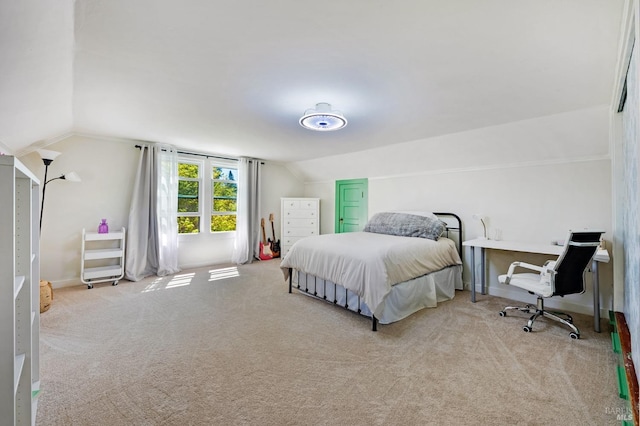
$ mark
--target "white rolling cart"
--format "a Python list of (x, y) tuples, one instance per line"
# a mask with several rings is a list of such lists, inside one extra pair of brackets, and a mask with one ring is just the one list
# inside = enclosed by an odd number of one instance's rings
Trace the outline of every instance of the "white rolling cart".
[(81, 279), (83, 283), (87, 285), (88, 289), (91, 289), (95, 283), (106, 282), (111, 282), (115, 286), (124, 275), (125, 237), (125, 230), (124, 226), (121, 230), (107, 233), (89, 232), (83, 229), (82, 234)]

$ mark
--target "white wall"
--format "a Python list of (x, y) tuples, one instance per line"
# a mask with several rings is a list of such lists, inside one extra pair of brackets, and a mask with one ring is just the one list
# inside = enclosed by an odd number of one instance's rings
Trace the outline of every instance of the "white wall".
[[(369, 215), (385, 210), (411, 209), (453, 212), (461, 216), (465, 227), (464, 238), (471, 239), (482, 235), (482, 225), (471, 217), (475, 213), (486, 214), (489, 237), (493, 237), (496, 229), (502, 230), (502, 239), (545, 243), (564, 238), (568, 230), (587, 227), (605, 229), (605, 239), (611, 238), (611, 163), (608, 153), (608, 108), (595, 108), (435, 138), (399, 144), (388, 147), (292, 164), (291, 168), (306, 177), (305, 196), (321, 197), (321, 233), (333, 232), (335, 202), (334, 197), (335, 179), (369, 178)], [(506, 272), (509, 263), (514, 260), (544, 261), (545, 257), (490, 251), (488, 255), (490, 292), (521, 300), (532, 301), (526, 293), (497, 284), (497, 274)], [(556, 305), (575, 312), (592, 313), (592, 295), (589, 284), (587, 294), (568, 296)], [(603, 316), (612, 306), (612, 265), (603, 265), (600, 271)], [(469, 282), (470, 270), (467, 262), (465, 268), (465, 281)]]
[[(107, 218), (111, 230), (127, 225), (133, 182), (135, 178), (140, 151), (134, 147), (137, 141), (73, 136), (45, 147), (62, 153), (49, 167), (49, 179), (71, 171), (77, 172), (83, 180), (79, 184), (60, 180), (54, 181), (47, 185), (41, 237), (41, 277), (53, 283), (54, 287), (81, 284), (80, 276), (81, 228), (96, 230), (101, 218)], [(233, 242), (229, 235), (209, 235), (199, 240), (180, 241), (179, 265), (184, 268), (230, 262)], [(282, 164), (268, 163), (263, 166), (263, 191), (262, 196), (263, 214), (266, 220), (270, 211), (276, 214), (276, 227), (279, 228), (280, 197), (299, 195), (303, 193), (303, 185)], [(36, 152), (20, 158), (42, 181), (44, 177), (44, 165)]]
[[(106, 218), (110, 229), (118, 229), (127, 225), (128, 212), (131, 195), (131, 184), (135, 177), (137, 155), (139, 151), (133, 147), (134, 143), (103, 140), (74, 136), (45, 147), (63, 153), (49, 166), (48, 180), (74, 170), (83, 180), (79, 183), (74, 183), (63, 180), (57, 180), (47, 184), (41, 232), (41, 277), (57, 286), (80, 283), (79, 275), (80, 269), (81, 235), (82, 228), (96, 231), (101, 218)], [(44, 165), (36, 152), (20, 158), (40, 179), (44, 180)]]
[[(265, 231), (267, 239), (272, 237), (271, 225), (268, 219), (271, 212), (275, 215), (274, 224), (276, 239), (280, 239), (280, 198), (303, 193), (303, 183), (295, 178), (282, 164), (266, 162), (262, 167), (261, 217), (265, 219)], [(188, 268), (230, 262), (233, 249), (235, 232), (214, 234), (203, 232), (196, 235), (179, 235), (179, 265), (183, 268)]]

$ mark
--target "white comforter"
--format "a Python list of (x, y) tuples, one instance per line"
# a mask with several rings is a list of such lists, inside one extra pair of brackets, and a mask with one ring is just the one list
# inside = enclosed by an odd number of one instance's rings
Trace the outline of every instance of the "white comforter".
[(381, 314), (378, 310), (393, 285), (454, 265), (458, 265), (462, 263), (453, 241), (443, 237), (437, 241), (421, 238), (396, 236), (366, 232), (355, 232), (351, 233), (330, 234), (308, 237), (296, 242), (280, 263), (286, 280), (288, 277), (288, 268), (296, 269), (339, 284), (361, 296), (377, 317)]

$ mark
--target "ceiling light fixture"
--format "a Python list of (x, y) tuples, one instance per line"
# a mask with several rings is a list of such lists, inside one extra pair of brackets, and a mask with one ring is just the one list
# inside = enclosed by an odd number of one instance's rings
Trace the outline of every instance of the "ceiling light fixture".
[(331, 111), (331, 105), (327, 103), (317, 103), (315, 109), (308, 109), (300, 119), (299, 121), (300, 125), (309, 130), (322, 131), (331, 131), (343, 128), (347, 125), (347, 121), (343, 114), (338, 111)]

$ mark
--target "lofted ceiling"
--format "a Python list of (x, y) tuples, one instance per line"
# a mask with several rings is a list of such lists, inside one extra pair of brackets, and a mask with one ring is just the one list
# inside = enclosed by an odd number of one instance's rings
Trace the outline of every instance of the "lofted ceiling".
[[(87, 134), (173, 144), (187, 150), (238, 156), (246, 155), (285, 163), (356, 151), (602, 105), (611, 103), (623, 0), (410, 0), (390, 1), (360, 0), (313, 2), (305, 0), (179, 0), (58, 0), (52, 3), (35, 0), (6, 0), (0, 7), (0, 52), (5, 59), (0, 66), (0, 145), (15, 153), (24, 152), (69, 134)], [(350, 120), (347, 128), (333, 132), (311, 132), (298, 125), (299, 116), (319, 102), (328, 102)]]

